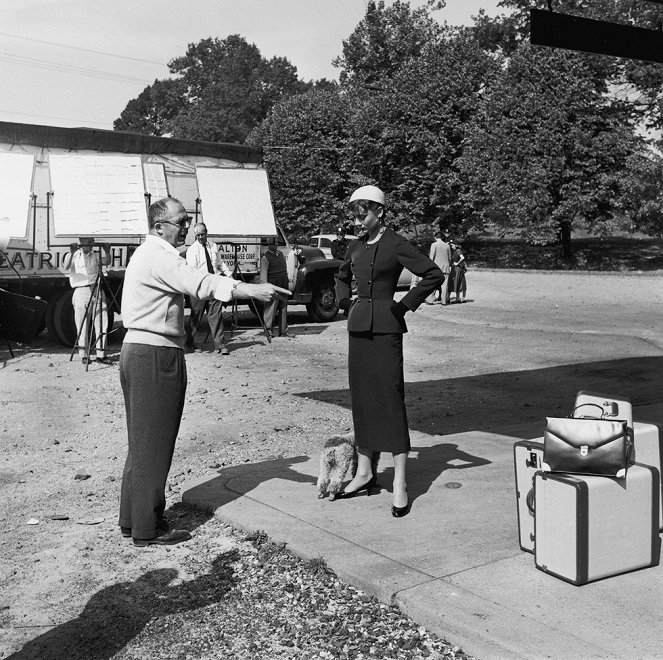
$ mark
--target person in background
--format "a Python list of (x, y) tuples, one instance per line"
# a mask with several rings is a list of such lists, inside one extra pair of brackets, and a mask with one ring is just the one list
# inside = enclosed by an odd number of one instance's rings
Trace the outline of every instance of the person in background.
[[(287, 262), (283, 254), (278, 250), (275, 237), (268, 237), (267, 242), (267, 247), (260, 263), (260, 282), (269, 283), (287, 290), (289, 286)], [(275, 298), (266, 305), (264, 311), (264, 321), (270, 336), (275, 336), (273, 327), (276, 320), (278, 331), (276, 336), (292, 338), (294, 336), (288, 332), (287, 309), (287, 299)]]
[[(369, 494), (376, 485), (376, 476), (373, 472), (372, 461), (374, 452), (391, 452), (393, 457), (394, 469), (392, 515), (401, 518), (409, 513), (411, 505), (407, 494), (406, 470), (410, 441), (404, 395), (403, 352), (403, 335), (407, 330), (404, 317), (407, 312), (416, 310), (430, 293), (445, 279), (439, 268), (408, 241), (386, 226), (385, 194), (373, 184), (356, 189), (350, 197), (349, 208), (356, 222), (366, 233), (352, 241), (336, 276), (336, 294), (342, 309), (349, 310), (347, 325), (349, 336), (348, 368), (355, 438), (358, 451), (358, 463), (355, 476), (336, 499), (347, 499), (365, 491)], [(398, 302), (393, 301), (398, 279), (404, 266), (422, 279)], [(351, 302), (353, 276), (356, 281), (357, 297)]]
[(337, 232), (336, 239), (332, 241), (331, 246), (331, 254), (334, 259), (344, 260), (348, 245), (348, 241), (345, 237), (345, 233), (342, 227), (338, 227)]
[(191, 219), (180, 200), (168, 197), (152, 203), (148, 211), (148, 235), (132, 256), (126, 269), (122, 296), (121, 313), (126, 332), (120, 356), (120, 379), (125, 401), (128, 441), (128, 451), (122, 479), (119, 522), (123, 537), (132, 537), (135, 546), (171, 545), (190, 539), (187, 530), (170, 530), (164, 517), (166, 480), (169, 472), (184, 405), (187, 381), (185, 357), (184, 294), (203, 300), (213, 298), (222, 302), (251, 298), (267, 304), (276, 297), (286, 298), (291, 292), (269, 284), (249, 284), (191, 267), (180, 256), (178, 248), (184, 245)]
[[(206, 310), (209, 326), (215, 349), (221, 356), (230, 354), (225, 341), (223, 314), (223, 303), (215, 299), (203, 300), (190, 297), (190, 304), (191, 312), (187, 329), (187, 336), (186, 345), (189, 350), (195, 350), (195, 339), (199, 325)], [(186, 258), (187, 264), (201, 271), (221, 275), (232, 278), (232, 273), (230, 269), (220, 257), (218, 246), (207, 238), (207, 229), (205, 223), (199, 223), (194, 226), (195, 242), (187, 249)]]
[(467, 285), (466, 284), (466, 274), (467, 266), (465, 258), (461, 248), (461, 240), (456, 240), (451, 242), (450, 246), (452, 251), (453, 289), (455, 293), (455, 303), (462, 303), (465, 301)]
[(449, 274), (451, 270), (451, 252), (449, 244), (442, 240), (442, 232), (438, 228), (433, 235), (435, 239), (430, 248), (429, 257), (440, 269), (444, 275), (444, 281), (425, 302), (431, 304), (434, 302), (438, 302), (444, 305), (448, 304), (450, 295), (448, 290)]
[(74, 317), (77, 333), (77, 340), (78, 352), (83, 364), (87, 364), (90, 359), (88, 353), (88, 319), (93, 318), (95, 337), (95, 343), (96, 361), (105, 363), (106, 330), (107, 318), (107, 305), (104, 292), (100, 291), (97, 301), (91, 301), (94, 287), (100, 268), (100, 264), (105, 267), (110, 264), (110, 245), (102, 245), (103, 252), (101, 259), (94, 249), (95, 242), (93, 238), (79, 238), (79, 244), (74, 243), (70, 245), (70, 252), (66, 254), (63, 260), (63, 271), (68, 274), (70, 284), (73, 289), (72, 303), (74, 310)]

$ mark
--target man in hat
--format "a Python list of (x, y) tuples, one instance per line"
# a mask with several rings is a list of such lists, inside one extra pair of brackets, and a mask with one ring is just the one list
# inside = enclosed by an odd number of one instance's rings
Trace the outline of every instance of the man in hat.
[(348, 241), (345, 237), (345, 234), (342, 227), (337, 228), (337, 235), (336, 239), (332, 241), (331, 245), (331, 249), (332, 257), (339, 260), (344, 260), (348, 245)]
[(100, 260), (102, 266), (108, 266), (110, 262), (110, 246), (104, 243), (102, 259), (94, 249), (95, 242), (93, 237), (85, 238), (81, 237), (78, 244), (73, 242), (70, 246), (70, 252), (63, 258), (63, 271), (69, 275), (69, 281), (73, 291), (72, 303), (74, 310), (74, 316), (77, 333), (77, 343), (79, 355), (84, 365), (89, 362), (88, 347), (88, 318), (93, 317), (96, 340), (95, 345), (97, 362), (105, 362), (107, 305), (103, 291), (99, 289), (99, 295), (96, 300), (92, 300), (92, 295), (100, 268)]

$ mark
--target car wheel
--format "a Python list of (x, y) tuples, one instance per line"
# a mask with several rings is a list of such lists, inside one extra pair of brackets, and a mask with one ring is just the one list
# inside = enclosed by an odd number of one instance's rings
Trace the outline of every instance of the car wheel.
[(336, 298), (334, 286), (331, 284), (324, 284), (314, 290), (311, 302), (307, 303), (306, 307), (310, 317), (317, 322), (326, 322), (331, 321), (337, 316), (339, 309), (339, 305)]
[(77, 334), (74, 318), (74, 313), (72, 304), (73, 290), (71, 289), (59, 294), (50, 300), (48, 306), (46, 314), (46, 322), (49, 335), (61, 344), (68, 347), (73, 347), (76, 340)]

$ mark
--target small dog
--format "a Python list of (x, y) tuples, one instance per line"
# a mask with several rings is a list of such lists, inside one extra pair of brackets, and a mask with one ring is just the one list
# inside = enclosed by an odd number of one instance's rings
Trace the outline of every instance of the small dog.
[[(320, 457), (320, 470), (317, 483), (318, 493), (318, 498), (322, 500), (328, 492), (330, 501), (335, 500), (337, 494), (341, 489), (343, 480), (350, 467), (350, 478), (354, 477), (357, 467), (357, 450), (353, 433), (332, 436), (325, 441), (322, 453)], [(372, 473), (376, 475), (380, 453), (373, 451), (372, 460)]]

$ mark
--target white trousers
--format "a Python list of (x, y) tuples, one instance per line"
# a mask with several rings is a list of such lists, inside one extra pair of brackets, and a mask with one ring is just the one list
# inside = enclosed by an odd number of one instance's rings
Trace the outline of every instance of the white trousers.
[(88, 316), (93, 318), (96, 338), (95, 346), (97, 358), (105, 358), (106, 332), (107, 306), (105, 297), (102, 293), (96, 300), (90, 303), (93, 286), (83, 286), (74, 288), (72, 301), (75, 321), (78, 337), (78, 347), (79, 355), (86, 356), (86, 349), (88, 342), (88, 325), (86, 315), (86, 309), (88, 312)]

